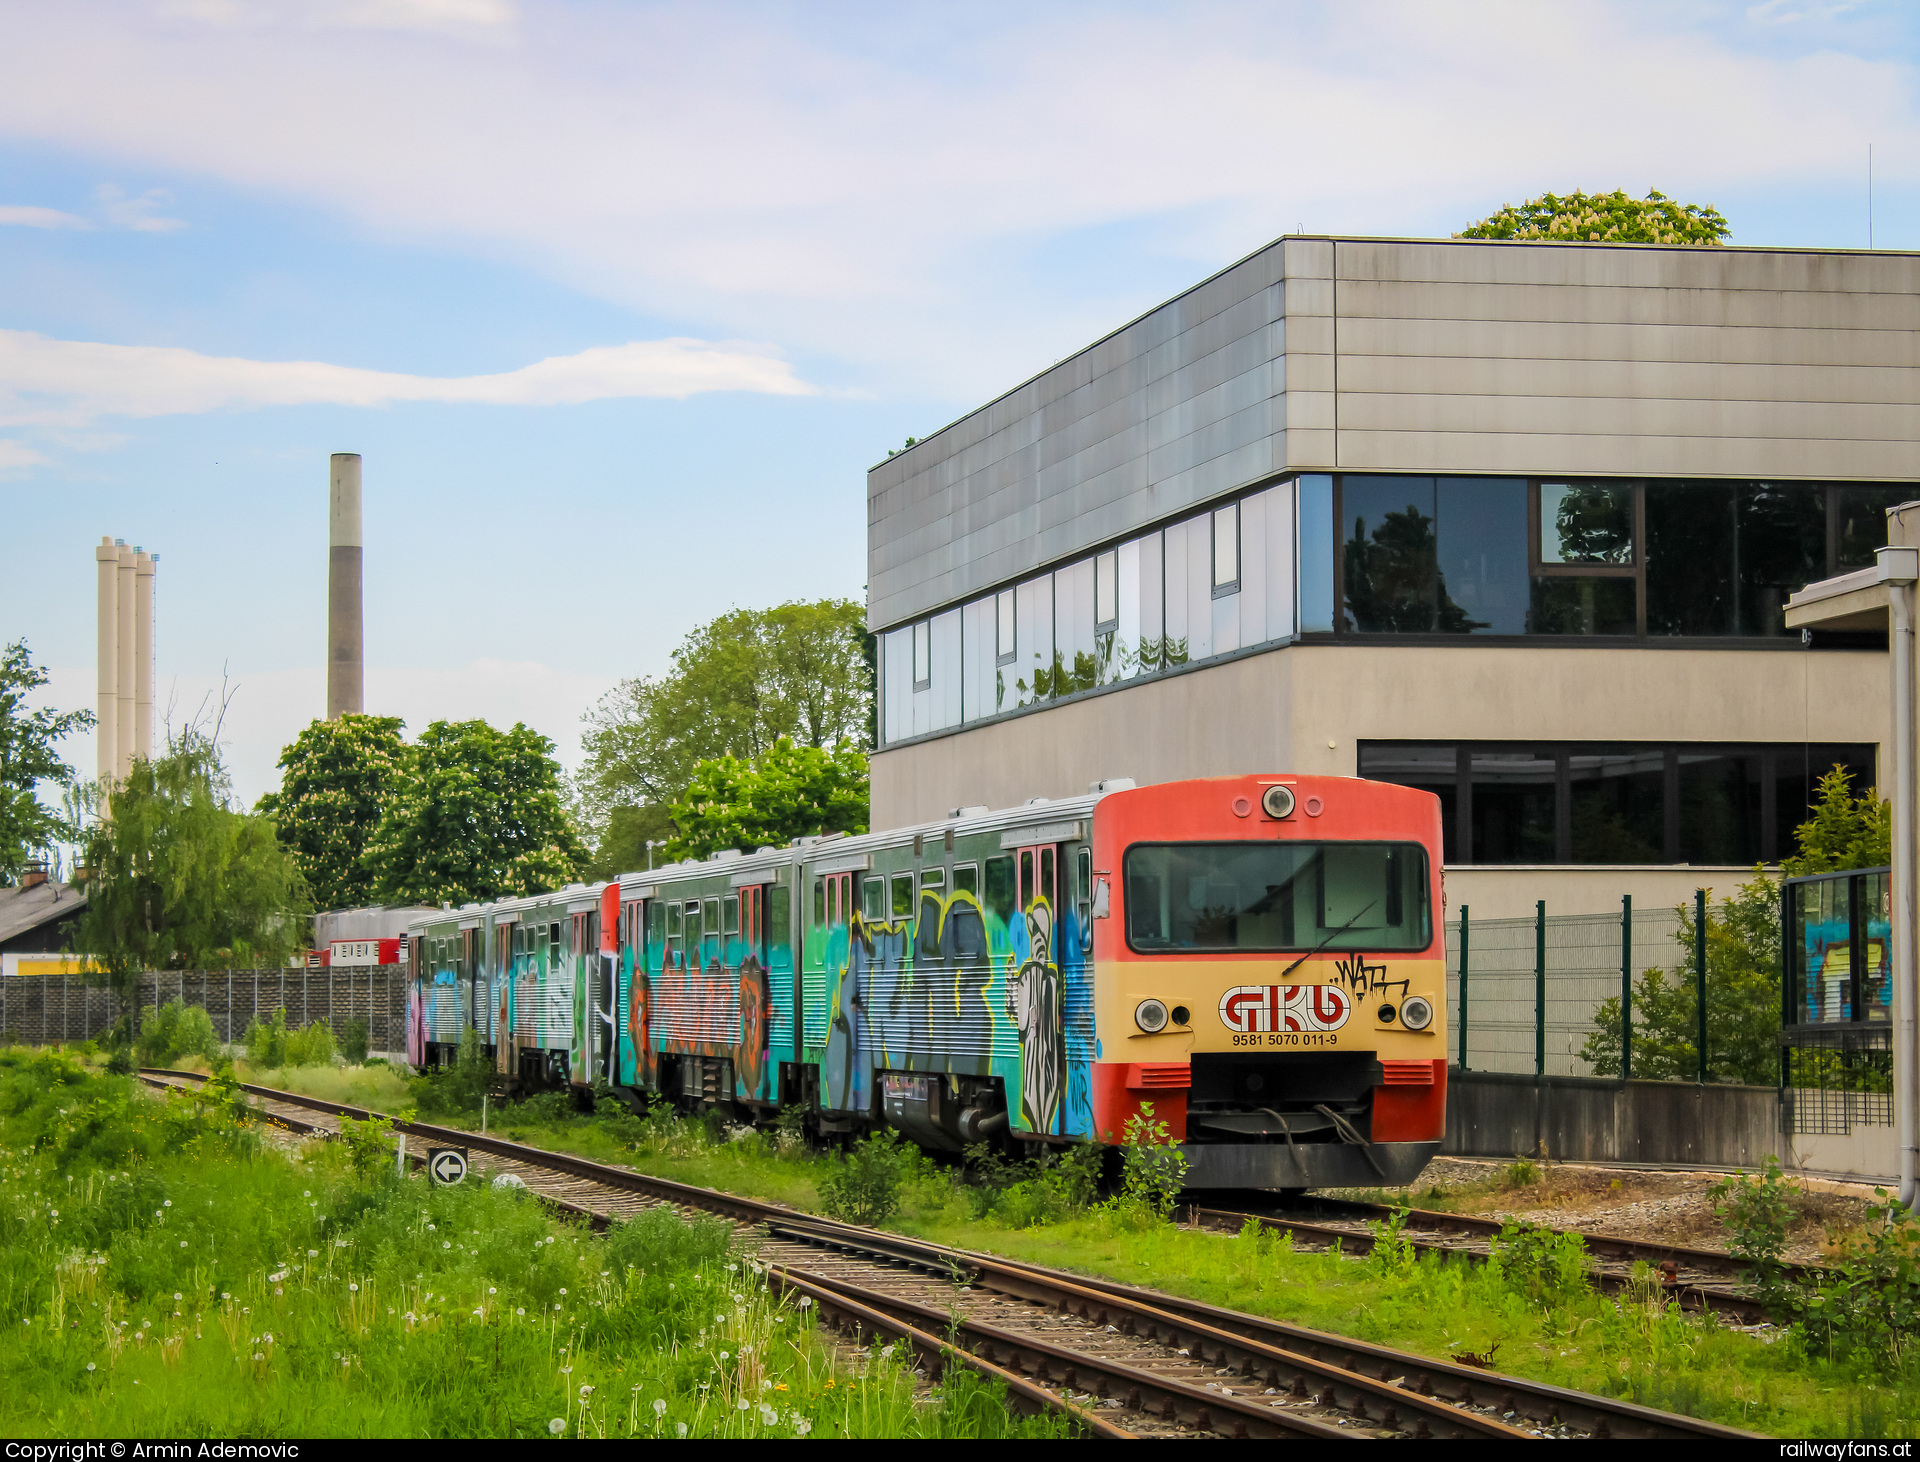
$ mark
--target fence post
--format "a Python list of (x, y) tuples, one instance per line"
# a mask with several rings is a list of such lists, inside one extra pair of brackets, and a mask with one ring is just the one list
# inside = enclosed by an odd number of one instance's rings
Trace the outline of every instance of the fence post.
[(1697, 1065), (1698, 1083), (1703, 1084), (1707, 1081), (1708, 1065), (1707, 1034), (1707, 889), (1699, 888), (1695, 895), (1695, 966), (1697, 1021)]
[(1622, 895), (1621, 1007), (1621, 1078), (1623, 1082), (1631, 1080), (1631, 1055), (1632, 1033), (1631, 1017), (1632, 1001), (1631, 977), (1632, 971), (1632, 895)]
[(1545, 1053), (1546, 953), (1546, 902), (1540, 899), (1536, 905), (1536, 1008), (1535, 1014), (1536, 1058), (1536, 1077), (1544, 1077)]
[(1458, 1009), (1459, 1031), (1459, 1068), (1462, 1073), (1467, 1072), (1468, 1034), (1468, 990), (1470, 954), (1470, 930), (1469, 907), (1463, 904), (1460, 910), (1459, 937), (1459, 986)]

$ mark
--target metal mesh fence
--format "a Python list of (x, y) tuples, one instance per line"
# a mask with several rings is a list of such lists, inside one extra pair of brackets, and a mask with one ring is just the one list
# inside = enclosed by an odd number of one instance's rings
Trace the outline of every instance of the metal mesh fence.
[[(1572, 1076), (1600, 1075), (1584, 1054), (1599, 1027), (1596, 1018), (1605, 1002), (1620, 996), (1624, 930), (1620, 914), (1546, 916), (1544, 932), (1544, 981), (1540, 978), (1542, 931), (1536, 918), (1468, 920), (1464, 1018), (1461, 1006), (1462, 968), (1460, 920), (1447, 925), (1448, 991), (1452, 1060), (1461, 1061), (1463, 1030), (1465, 1066), (1468, 1070)], [(1692, 980), (1687, 955), (1675, 938), (1681, 919), (1674, 909), (1634, 910), (1628, 963), (1635, 980), (1649, 967), (1681, 971), (1681, 978)], [(1618, 1037), (1610, 1030), (1602, 1035), (1617, 1061)]]

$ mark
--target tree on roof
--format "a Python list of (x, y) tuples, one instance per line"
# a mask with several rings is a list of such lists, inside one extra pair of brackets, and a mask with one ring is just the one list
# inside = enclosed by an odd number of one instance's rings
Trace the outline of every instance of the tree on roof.
[(1544, 194), (1518, 206), (1510, 205), (1457, 234), (1456, 238), (1718, 246), (1732, 234), (1726, 219), (1711, 206), (1678, 203), (1655, 190), (1637, 200), (1620, 189), (1611, 193), (1591, 195), (1576, 191), (1566, 195)]

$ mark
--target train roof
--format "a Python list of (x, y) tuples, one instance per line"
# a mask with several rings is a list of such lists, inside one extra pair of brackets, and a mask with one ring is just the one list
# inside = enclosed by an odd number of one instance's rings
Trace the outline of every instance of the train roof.
[[(916, 837), (943, 836), (950, 829), (958, 836), (1026, 831), (1037, 833), (1058, 829), (1057, 841), (1076, 836), (1063, 827), (1085, 818), (1105, 795), (1132, 787), (1132, 782), (1114, 780), (1085, 795), (1061, 799), (1035, 799), (1016, 807), (997, 810), (971, 807), (956, 809), (945, 819), (861, 834), (803, 838), (791, 846), (753, 851), (724, 850), (701, 860), (686, 860), (649, 871), (623, 873), (618, 880), (623, 901), (651, 896), (656, 888), (726, 876), (733, 886), (764, 882), (780, 869), (802, 866), (817, 871), (846, 871), (869, 866), (875, 852), (911, 846)], [(407, 924), (414, 934), (435, 926), (476, 927), (489, 918), (500, 923), (532, 909), (564, 905), (570, 913), (593, 908), (610, 881), (571, 884), (552, 892), (421, 912)]]

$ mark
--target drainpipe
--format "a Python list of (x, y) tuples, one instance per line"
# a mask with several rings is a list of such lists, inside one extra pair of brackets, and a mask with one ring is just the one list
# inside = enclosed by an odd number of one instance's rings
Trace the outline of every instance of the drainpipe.
[(1878, 580), (1888, 586), (1891, 623), (1894, 791), (1892, 818), (1894, 1064), (1898, 1140), (1900, 1150), (1899, 1199), (1911, 1210), (1920, 1194), (1915, 1148), (1917, 1071), (1916, 1006), (1920, 996), (1915, 947), (1914, 846), (1914, 661), (1915, 639), (1913, 587), (1920, 574), (1920, 547), (1894, 546), (1877, 550)]

